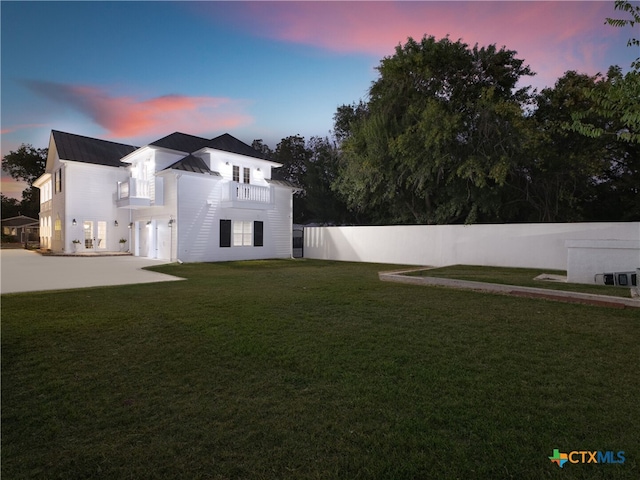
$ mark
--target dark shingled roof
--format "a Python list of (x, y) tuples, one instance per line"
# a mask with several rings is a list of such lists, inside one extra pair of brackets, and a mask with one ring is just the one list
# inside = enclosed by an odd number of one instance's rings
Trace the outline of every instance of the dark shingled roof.
[(221, 175), (217, 172), (210, 170), (205, 161), (198, 157), (196, 157), (191, 154), (176, 162), (166, 169), (172, 169), (185, 171), (197, 173), (207, 174), (217, 176)]
[(209, 140), (199, 137), (178, 132), (176, 132), (149, 144), (149, 146), (153, 146), (175, 150), (187, 153), (192, 153), (206, 147), (256, 158), (270, 160), (260, 152), (239, 140), (229, 134), (224, 134)]
[(224, 151), (261, 159), (269, 160), (266, 156), (252, 147), (242, 142), (229, 134), (224, 134), (209, 141), (207, 145), (208, 147)]
[(199, 137), (178, 132), (175, 132), (149, 144), (149, 146), (153, 146), (175, 150), (187, 153), (192, 153), (206, 146), (209, 140)]
[(278, 185), (287, 187), (291, 188), (295, 190), (303, 190), (300, 186), (296, 185), (293, 183), (286, 180), (272, 179), (265, 179), (267, 183), (275, 185)]
[(280, 168), (272, 168), (271, 173), (271, 179), (266, 179), (267, 182), (271, 184), (284, 186), (298, 190), (302, 191), (303, 190), (300, 186), (293, 183), (286, 179), (286, 175), (284, 171)]
[[(138, 149), (139, 147), (112, 142), (53, 130), (52, 132), (58, 153), (61, 159), (116, 167), (129, 165), (119, 160)], [(247, 156), (255, 158), (269, 160), (265, 155), (230, 135), (224, 134), (211, 140), (178, 132), (173, 133), (153, 142), (148, 146), (165, 148), (190, 154), (206, 147)], [(187, 160), (189, 156), (170, 167), (190, 171), (196, 171), (200, 173), (218, 174), (209, 170), (201, 159), (193, 160)]]
[(63, 160), (69, 160), (115, 167), (127, 166), (119, 160), (139, 148), (139, 147), (128, 145), (62, 132), (53, 130), (52, 133), (59, 157)]

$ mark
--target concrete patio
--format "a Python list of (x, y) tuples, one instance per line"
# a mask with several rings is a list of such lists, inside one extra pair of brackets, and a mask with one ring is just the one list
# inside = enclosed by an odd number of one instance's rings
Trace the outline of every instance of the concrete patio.
[(42, 255), (34, 251), (19, 249), (1, 249), (0, 254), (0, 265), (1, 275), (0, 294), (52, 290), (59, 290), (103, 286), (161, 282), (183, 280), (179, 277), (143, 270), (144, 267), (159, 265), (169, 262), (133, 256), (127, 254), (106, 256), (86, 255), (64, 256)]

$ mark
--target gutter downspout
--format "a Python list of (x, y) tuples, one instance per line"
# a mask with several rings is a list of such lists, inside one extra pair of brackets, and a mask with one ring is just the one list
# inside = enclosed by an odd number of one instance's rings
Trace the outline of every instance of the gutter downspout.
[(173, 251), (173, 246), (172, 241), (175, 229), (176, 241), (176, 254), (175, 256), (177, 263), (182, 264), (183, 262), (179, 259), (178, 252), (179, 243), (178, 230), (179, 211), (180, 193), (180, 187), (179, 181), (182, 175), (180, 173), (176, 173), (176, 212), (175, 219), (171, 233), (171, 241), (170, 262), (172, 257)]

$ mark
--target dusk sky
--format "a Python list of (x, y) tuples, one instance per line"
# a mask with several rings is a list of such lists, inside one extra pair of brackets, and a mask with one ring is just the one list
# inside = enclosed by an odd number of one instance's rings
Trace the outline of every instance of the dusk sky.
[[(605, 73), (610, 65), (618, 65), (626, 71), (639, 52), (625, 44), (630, 37), (639, 35), (638, 29), (605, 26), (605, 17), (621, 18), (611, 2), (546, 1), (542, 2), (475, 1), (345, 2), (11, 2), (1, 1), (1, 150), (3, 155), (27, 142), (40, 149), (48, 146), (49, 133), (53, 129), (140, 146), (176, 131), (211, 138), (227, 132), (248, 144), (259, 137), (273, 149), (283, 137), (298, 134), (308, 137), (330, 135), (336, 107), (366, 98), (368, 88), (377, 77), (376, 65), (410, 36), (418, 40), (425, 34), (486, 46), (492, 44), (514, 50), (537, 75), (523, 79), (522, 85), (551, 86), (567, 69), (589, 74)], [(2, 193), (19, 198), (23, 187), (2, 177)]]

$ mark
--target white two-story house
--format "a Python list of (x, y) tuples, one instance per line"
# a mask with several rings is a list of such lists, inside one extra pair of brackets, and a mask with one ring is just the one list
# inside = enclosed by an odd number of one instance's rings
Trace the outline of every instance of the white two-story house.
[(138, 147), (52, 130), (45, 173), (33, 183), (40, 191), (40, 233), (41, 247), (57, 253), (130, 251), (133, 255), (175, 261), (192, 262), (291, 257), (293, 197), (296, 187), (288, 182), (272, 178), (274, 170), (282, 165), (268, 159), (250, 146), (227, 134), (209, 140), (181, 133), (174, 133), (142, 147)]

